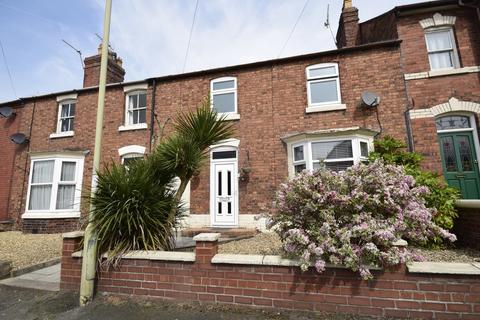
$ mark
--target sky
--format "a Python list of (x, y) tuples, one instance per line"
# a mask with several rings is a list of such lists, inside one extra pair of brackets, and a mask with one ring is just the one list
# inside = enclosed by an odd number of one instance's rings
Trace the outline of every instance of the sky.
[[(187, 60), (185, 58), (188, 41), (197, 0), (113, 0), (110, 39), (111, 46), (123, 60), (127, 81), (139, 80), (152, 77), (257, 61), (334, 49), (335, 45), (330, 31), (325, 26), (328, 4), (331, 30), (335, 35), (343, 0), (309, 0), (295, 28), (295, 24), (305, 4), (305, 0), (198, 0), (198, 7)], [(4, 50), (0, 54), (0, 103), (18, 98), (83, 87), (83, 68), (78, 53), (64, 43), (62, 38), (82, 52), (83, 58), (96, 54), (100, 40), (95, 34), (102, 35), (105, 0), (0, 0), (0, 41)], [(360, 21), (364, 21), (383, 13), (398, 5), (422, 2), (422, 0), (353, 0), (354, 5), (359, 9)]]

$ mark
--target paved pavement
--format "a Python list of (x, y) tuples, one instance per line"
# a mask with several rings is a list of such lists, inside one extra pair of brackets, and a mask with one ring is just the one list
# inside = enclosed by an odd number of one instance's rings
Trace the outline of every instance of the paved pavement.
[(180, 320), (292, 320), (348, 320), (373, 319), (368, 317), (334, 314), (314, 315), (310, 313), (296, 312), (288, 312), (272, 310), (266, 311), (255, 309), (230, 306), (208, 305), (201, 305), (193, 303), (182, 303), (166, 302), (159, 300), (144, 299), (121, 296), (99, 295), (86, 307), (78, 307), (78, 293), (45, 291), (0, 285), (0, 319), (17, 320), (33, 320), (46, 319), (69, 320), (102, 320), (157, 319)]
[(28, 273), (12, 278), (8, 278), (0, 281), (0, 284), (17, 287), (36, 289), (50, 291), (59, 291), (60, 281), (60, 263), (52, 266), (41, 269)]

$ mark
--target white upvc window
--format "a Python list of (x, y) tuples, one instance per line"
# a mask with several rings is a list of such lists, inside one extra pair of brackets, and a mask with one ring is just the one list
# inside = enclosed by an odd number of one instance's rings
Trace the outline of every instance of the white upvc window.
[(135, 161), (136, 161), (140, 160), (144, 158), (144, 155), (139, 153), (130, 153), (123, 155), (121, 158), (122, 166), (123, 164), (126, 168), (127, 167), (132, 163)]
[(32, 156), (27, 197), (26, 211), (22, 218), (71, 218), (80, 216), (80, 206), (83, 171), (84, 157), (76, 155), (60, 155), (49, 156)]
[(127, 168), (129, 164), (130, 163), (136, 160), (143, 159), (145, 154), (146, 149), (144, 146), (136, 145), (129, 145), (118, 149), (118, 153), (120, 157), (122, 165), (125, 165)]
[[(321, 111), (328, 111), (332, 110), (345, 109), (345, 105), (341, 105), (341, 95), (339, 75), (338, 64), (336, 63), (327, 63), (323, 64), (319, 64), (310, 66), (306, 68), (307, 88), (308, 106), (310, 108), (310, 112)], [(309, 112), (308, 107), (307, 112)]]
[[(237, 106), (237, 81), (236, 77), (223, 77), (212, 80), (210, 85), (211, 99), (211, 106), (215, 111), (221, 115), (227, 115), (227, 117), (233, 115), (238, 115)], [(234, 119), (234, 117), (230, 117), (230, 119)]]
[(372, 140), (367, 137), (350, 136), (348, 137), (335, 137), (313, 138), (304, 140), (291, 145), (291, 163), (290, 176), (302, 171), (307, 170), (311, 171), (323, 168), (335, 171), (343, 171), (353, 165), (367, 160), (368, 155), (371, 150)]
[(125, 122), (125, 126), (137, 126), (146, 124), (146, 91), (142, 90), (139, 91), (135, 91), (127, 93), (126, 98), (126, 107)]
[(431, 70), (450, 69), (459, 68), (460, 66), (453, 29), (452, 27), (444, 27), (440, 28), (428, 29), (425, 32), (425, 36)]

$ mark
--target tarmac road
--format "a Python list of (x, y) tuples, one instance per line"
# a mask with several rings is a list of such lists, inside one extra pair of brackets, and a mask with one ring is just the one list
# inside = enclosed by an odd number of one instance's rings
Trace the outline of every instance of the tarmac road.
[(167, 302), (156, 299), (132, 298), (125, 296), (99, 295), (86, 307), (78, 307), (78, 294), (69, 292), (52, 292), (32, 289), (18, 288), (0, 285), (0, 320), (39, 320), (47, 319), (70, 320), (123, 320), (134, 319), (211, 320), (234, 320), (247, 319), (258, 320), (262, 319), (273, 320), (311, 320), (315, 319), (346, 320), (365, 320), (374, 318), (346, 315), (336, 315), (326, 314), (322, 315), (299, 312), (278, 312), (232, 306), (208, 305), (202, 305), (195, 303), (189, 303)]

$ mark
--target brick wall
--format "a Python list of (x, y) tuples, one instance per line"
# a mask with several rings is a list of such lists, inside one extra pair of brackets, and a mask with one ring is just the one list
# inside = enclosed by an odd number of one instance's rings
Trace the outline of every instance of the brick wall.
[(68, 232), (78, 230), (81, 228), (82, 224), (81, 220), (77, 218), (72, 218), (68, 219), (24, 219), (22, 222), (22, 231), (29, 233), (57, 233)]
[[(430, 18), (437, 12), (445, 16), (456, 16), (456, 21), (454, 30), (460, 62), (462, 67), (480, 65), (480, 28), (478, 28), (478, 18), (474, 9), (464, 8), (463, 9), (445, 10), (437, 11), (433, 10), (427, 13), (403, 16), (399, 18), (397, 26), (399, 38), (402, 40), (402, 50), (406, 73), (414, 73), (428, 71), (430, 70), (425, 39), (424, 34), (424, 30), (418, 21), (423, 19)], [(428, 92), (434, 94), (436, 92)]]
[[(168, 118), (174, 118), (176, 113), (181, 110), (186, 110), (196, 105), (208, 91), (210, 80), (222, 76), (236, 76), (238, 85), (238, 109), (241, 119), (236, 122), (236, 138), (240, 140), (239, 153), (239, 167), (251, 166), (250, 181), (239, 183), (240, 214), (256, 214), (270, 210), (274, 192), (279, 184), (287, 178), (287, 152), (280, 138), (288, 133), (358, 126), (380, 131), (374, 111), (360, 107), (360, 95), (365, 90), (376, 91), (382, 98), (382, 104), (378, 107), (380, 120), (384, 129), (384, 134), (389, 134), (403, 140), (406, 136), (403, 114), (406, 103), (398, 47), (390, 46), (373, 50), (340, 54), (273, 65), (272, 67), (245, 68), (222, 73), (209, 74), (183, 80), (160, 82), (157, 88), (157, 112), (162, 123)], [(309, 65), (326, 62), (339, 62), (342, 101), (347, 105), (347, 110), (306, 114), (305, 110), (307, 106), (307, 97), (305, 68)], [(192, 185), (191, 196), (191, 212), (205, 214), (209, 212), (209, 167), (205, 166)], [(375, 66), (367, 70), (364, 65)]]
[[(365, 90), (375, 91), (383, 98), (378, 110), (384, 132), (403, 140), (406, 136), (403, 115), (406, 102), (402, 77), (398, 43), (366, 49), (326, 55), (322, 54), (307, 58), (240, 68), (232, 68), (227, 71), (213, 71), (157, 81), (155, 110), (160, 124), (167, 123), (164, 133), (168, 134), (172, 131), (171, 119), (175, 119), (179, 112), (194, 109), (209, 92), (210, 80), (224, 76), (236, 76), (238, 81), (238, 109), (241, 119), (235, 122), (236, 132), (235, 137), (240, 140), (239, 153), (239, 168), (248, 166), (252, 168), (249, 181), (239, 181), (239, 214), (258, 214), (270, 210), (275, 189), (287, 176), (287, 152), (280, 138), (286, 134), (296, 132), (357, 126), (379, 131), (379, 127), (374, 111), (360, 107), (360, 95)], [(35, 99), (35, 113), (33, 113), (33, 101), (26, 103), (23, 111), (26, 115), (20, 124), (21, 130), (28, 130), (33, 115), (32, 135), (29, 152), (59, 152), (67, 150), (93, 151), (95, 119), (97, 100), (97, 91), (93, 89), (78, 92), (75, 122), (75, 136), (66, 138), (52, 139), (48, 136), (56, 130), (57, 104), (55, 96)], [(118, 131), (118, 127), (124, 123), (125, 97), (122, 85), (108, 86), (106, 97), (102, 158), (104, 164), (119, 160), (118, 148), (134, 144), (149, 147), (150, 130)], [(339, 62), (342, 102), (348, 106), (346, 110), (306, 114), (307, 98), (305, 68), (309, 65), (326, 62)], [(19, 224), (24, 210), (30, 163), (26, 151), (17, 154), (15, 175), (11, 199), (10, 212)], [(209, 165), (207, 163), (191, 184), (191, 214), (209, 214)], [(83, 187), (91, 185), (92, 153), (85, 156)], [(150, 124), (152, 89), (150, 85), (147, 91), (147, 124)], [(86, 215), (88, 208), (84, 205), (81, 212)], [(372, 66), (366, 71), (364, 65)], [(157, 135), (158, 125), (153, 129)], [(51, 225), (45, 222), (38, 222), (43, 225)]]
[[(452, 97), (465, 101), (480, 102), (480, 78), (478, 73), (463, 74), (419, 79), (406, 81), (406, 88), (410, 106), (414, 109), (427, 109), (446, 102)], [(437, 11), (432, 11), (425, 13), (398, 17), (397, 27), (399, 37), (402, 41), (401, 47), (402, 53), (402, 62), (404, 73), (414, 73), (430, 71), (428, 56), (425, 39), (425, 33), (419, 22), (421, 19), (431, 18)], [(478, 20), (474, 10), (464, 9), (438, 10), (442, 15), (455, 16), (456, 20), (454, 30), (461, 67), (480, 66), (480, 28), (478, 28)], [(425, 155), (425, 160), (422, 164), (425, 169), (442, 172), (442, 166), (434, 118), (412, 119), (412, 130), (415, 150)], [(477, 132), (480, 127), (477, 118)]]
[(11, 135), (19, 132), (19, 124), (21, 120), (21, 109), (14, 109), (16, 115), (7, 119), (0, 117), (0, 164), (1, 162), (0, 171), (0, 222), (5, 222), (11, 219), (8, 208), (9, 204), (9, 200), (11, 193), (11, 189), (12, 177), (14, 168), (15, 154), (19, 151), (25, 148), (25, 144), (21, 146), (13, 144), (10, 140)]
[[(298, 267), (218, 264), (212, 264), (211, 260), (217, 251), (218, 242), (197, 242), (196, 251), (196, 261), (192, 263), (151, 260), (122, 260), (119, 268), (112, 271), (101, 271), (98, 276), (98, 292), (147, 296), (185, 301), (198, 301), (204, 303), (236, 304), (267, 308), (320, 311), (404, 318), (469, 319), (478, 319), (480, 315), (480, 280), (478, 276), (409, 274), (403, 266), (395, 270), (374, 272), (375, 279), (371, 281), (364, 281), (351, 271), (339, 268), (329, 268), (321, 275), (312, 270), (302, 273)], [(61, 290), (78, 290), (81, 272), (81, 258), (74, 258), (70, 255), (77, 249), (80, 238), (64, 240), (62, 256), (61, 283)]]

